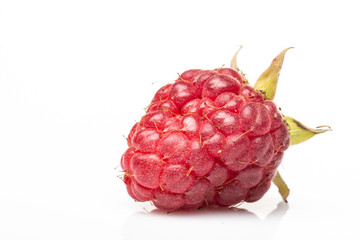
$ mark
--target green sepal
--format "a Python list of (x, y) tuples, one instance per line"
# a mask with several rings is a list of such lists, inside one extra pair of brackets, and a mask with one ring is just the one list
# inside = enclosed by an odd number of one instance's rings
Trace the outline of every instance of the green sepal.
[(282, 178), (278, 170), (273, 180), (273, 182), (278, 188), (280, 194), (285, 202), (287, 202), (287, 197), (289, 196), (290, 190), (285, 182)]
[(264, 98), (269, 100), (273, 100), (275, 96), (279, 74), (283, 64), (285, 54), (288, 50), (292, 48), (293, 47), (288, 47), (290, 48), (285, 49), (275, 58), (273, 60), (271, 64), (261, 75), (257, 80), (254, 86), (254, 89), (262, 94), (263, 94)]
[(290, 145), (294, 145), (305, 141), (313, 137), (314, 135), (326, 132), (332, 130), (330, 126), (326, 125), (319, 126), (315, 128), (310, 128), (306, 126), (300, 122), (291, 117), (287, 116), (282, 116), (285, 121), (288, 127), (290, 136)]
[(249, 85), (249, 83), (245, 75), (239, 68), (237, 62), (237, 56), (239, 52), (242, 48), (242, 47), (241, 45), (234, 55), (231, 60), (230, 64), (230, 68), (234, 69), (236, 71), (240, 73), (238, 74), (240, 74), (243, 81), (243, 85)]

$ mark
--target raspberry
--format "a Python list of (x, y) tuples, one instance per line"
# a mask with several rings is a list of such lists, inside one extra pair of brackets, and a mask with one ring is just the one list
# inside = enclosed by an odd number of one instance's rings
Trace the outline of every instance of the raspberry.
[[(285, 150), (290, 146), (289, 124), (284, 119), (275, 104), (261, 87), (255, 89), (248, 85), (243, 75), (231, 68), (223, 68), (212, 70), (191, 69), (182, 73), (176, 81), (161, 88), (157, 91), (142, 119), (134, 125), (128, 136), (128, 148), (123, 155), (121, 161), (121, 166), (125, 174), (124, 180), (129, 195), (137, 201), (152, 201), (155, 206), (161, 209), (169, 210), (197, 208), (203, 206), (215, 206), (228, 207), (241, 202), (253, 202), (259, 200), (269, 189), (272, 181), (279, 184), (280, 178), (273, 179), (277, 176), (277, 168), (280, 164)], [(282, 64), (283, 55), (279, 55)]]
[[(199, 206), (210, 202), (219, 206), (230, 206), (239, 202), (254, 199), (251, 189), (259, 187), (267, 182), (271, 182), (273, 175), (264, 175), (263, 169), (269, 167), (276, 154), (276, 147), (281, 146), (285, 150), (290, 143), (284, 139), (288, 134), (287, 128), (284, 122), (279, 123), (280, 114), (273, 103), (266, 105), (263, 97), (248, 86), (244, 86), (240, 75), (234, 73), (232, 69), (224, 68), (220, 70), (191, 70), (184, 73), (174, 83), (161, 88), (155, 96), (146, 114), (139, 123), (135, 125), (129, 137), (131, 140), (129, 148), (123, 158), (130, 162), (130, 166), (122, 166), (130, 177), (126, 183), (133, 197), (139, 201), (153, 201), (155, 206), (168, 210), (173, 210), (179, 208), (186, 208), (190, 205)], [(207, 192), (215, 189), (215, 194), (210, 200), (205, 197)], [(194, 81), (200, 82), (210, 71), (210, 76), (203, 83), (196, 86)], [(271, 125), (276, 127), (270, 131)]]

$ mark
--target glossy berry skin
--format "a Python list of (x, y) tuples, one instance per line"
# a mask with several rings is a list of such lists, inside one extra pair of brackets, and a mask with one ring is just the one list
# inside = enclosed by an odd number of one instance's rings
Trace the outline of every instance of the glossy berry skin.
[(168, 84), (157, 91), (146, 113), (139, 122), (134, 125), (127, 138), (129, 147), (123, 155), (121, 161), (121, 165), (125, 173), (124, 181), (129, 195), (137, 201), (152, 201), (155, 206), (161, 209), (169, 210), (198, 208), (204, 206), (214, 206), (228, 207), (241, 202), (253, 202), (259, 200), (268, 190), (280, 164), (285, 150), (289, 147), (289, 131), (281, 115), (272, 101), (264, 100), (263, 96), (251, 87), (243, 84), (242, 78), (237, 71), (227, 68), (211, 70), (203, 70), (193, 69), (185, 72), (172, 84)]

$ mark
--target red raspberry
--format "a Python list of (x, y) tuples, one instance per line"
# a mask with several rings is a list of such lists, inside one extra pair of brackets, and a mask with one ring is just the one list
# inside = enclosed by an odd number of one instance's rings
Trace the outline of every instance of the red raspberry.
[(214, 70), (190, 70), (183, 73), (173, 84), (169, 84), (159, 89), (155, 95), (145, 115), (140, 122), (135, 124), (128, 137), (129, 148), (122, 157), (122, 167), (126, 174), (126, 184), (129, 195), (138, 201), (152, 201), (156, 207), (168, 210), (197, 208), (204, 205), (230, 206), (243, 201), (252, 202), (262, 197), (268, 189), (283, 155), (282, 153), (289, 145), (289, 134), (281, 115), (272, 101), (264, 100), (263, 96), (251, 87), (243, 84), (243, 79), (239, 73), (229, 68), (223, 68)]
[(159, 89), (141, 120), (133, 126), (127, 138), (128, 147), (121, 159), (121, 167), (125, 173), (124, 180), (129, 195), (137, 201), (152, 201), (157, 208), (169, 210), (198, 208), (202, 206), (215, 206), (228, 207), (244, 201), (253, 202), (261, 199), (269, 189), (272, 181), (277, 186), (285, 202), (290, 191), (277, 170), (285, 151), (290, 145), (302, 142), (317, 134), (332, 130), (324, 125), (315, 129), (306, 127), (297, 120), (281, 114), (272, 99), (274, 98), (279, 74), (285, 54), (289, 48), (284, 50), (275, 58), (270, 66), (259, 78), (253, 88), (238, 70), (235, 55), (231, 62), (231, 67), (212, 70), (191, 69), (182, 73), (176, 81)]

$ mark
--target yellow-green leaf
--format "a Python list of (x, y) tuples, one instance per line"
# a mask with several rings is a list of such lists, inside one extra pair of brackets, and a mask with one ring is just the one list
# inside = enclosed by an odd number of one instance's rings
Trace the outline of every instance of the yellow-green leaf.
[(287, 202), (287, 198), (290, 192), (290, 191), (287, 185), (283, 179), (282, 178), (278, 171), (277, 172), (275, 178), (273, 179), (273, 183), (277, 186), (280, 194), (285, 202)]
[(242, 48), (242, 46), (240, 46), (238, 50), (236, 52), (231, 60), (230, 65), (231, 68), (239, 72), (239, 68), (237, 64), (237, 56), (239, 52)]
[(288, 50), (292, 48), (293, 47), (288, 47), (290, 48), (285, 49), (275, 58), (273, 60), (271, 64), (262, 74), (258, 79), (255, 84), (254, 89), (263, 94), (265, 98), (266, 99), (273, 100), (275, 96), (279, 74), (283, 64), (285, 54)]
[(300, 143), (305, 141), (317, 134), (323, 133), (332, 130), (330, 126), (326, 125), (319, 126), (315, 128), (310, 128), (306, 126), (300, 122), (291, 117), (287, 116), (283, 116), (283, 117), (287, 124), (289, 129), (290, 137), (290, 144), (292, 145)]
[(237, 56), (239, 52), (242, 48), (242, 46), (240, 46), (238, 50), (236, 52), (231, 60), (230, 65), (230, 67), (236, 71), (241, 75), (243, 82), (244, 85), (249, 85), (249, 83), (245, 75), (239, 68), (237, 62)]

